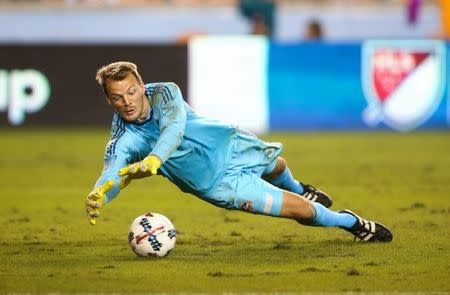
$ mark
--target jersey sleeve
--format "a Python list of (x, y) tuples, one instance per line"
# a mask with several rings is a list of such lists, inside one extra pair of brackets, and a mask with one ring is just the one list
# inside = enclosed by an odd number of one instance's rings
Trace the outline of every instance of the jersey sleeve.
[[(101, 186), (101, 185), (110, 180), (114, 180), (114, 185), (107, 193), (106, 191), (105, 203), (108, 203), (118, 195), (120, 191), (119, 187), (119, 183), (121, 178), (122, 177), (118, 175), (118, 171), (123, 167), (127, 165), (133, 161), (131, 154), (128, 149), (124, 142), (126, 142), (126, 138), (123, 122), (115, 125), (113, 121), (113, 125), (111, 133), (111, 138), (106, 147), (104, 159), (104, 167), (101, 175), (96, 182), (95, 187)], [(120, 121), (119, 117), (114, 119)]]
[(153, 110), (157, 119), (159, 122), (160, 135), (153, 149), (150, 154), (156, 155), (163, 163), (168, 159), (181, 143), (185, 131), (186, 123), (186, 111), (183, 98), (180, 90), (175, 83), (162, 83), (156, 86), (156, 90), (151, 101)]

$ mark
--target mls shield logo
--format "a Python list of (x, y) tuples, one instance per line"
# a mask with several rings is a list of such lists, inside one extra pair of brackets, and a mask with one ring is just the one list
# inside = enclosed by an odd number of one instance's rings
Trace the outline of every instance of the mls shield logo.
[(368, 105), (363, 112), (363, 119), (368, 125), (373, 127), (382, 122), (394, 129), (401, 131), (411, 130), (419, 126), (432, 116), (441, 101), (445, 85), (445, 44), (440, 41), (368, 41), (363, 44), (362, 68), (363, 89)]

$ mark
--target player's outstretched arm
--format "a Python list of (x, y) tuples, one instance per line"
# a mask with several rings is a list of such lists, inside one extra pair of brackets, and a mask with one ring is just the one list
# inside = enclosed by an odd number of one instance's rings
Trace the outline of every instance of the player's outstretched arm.
[[(93, 225), (96, 223), (96, 220), (100, 215), (99, 209), (112, 200), (128, 185), (131, 180), (131, 178), (124, 179), (118, 175), (120, 168), (133, 161), (127, 143), (131, 140), (125, 136), (127, 135), (122, 133), (122, 136), (117, 137), (113, 136), (106, 147), (104, 167), (101, 175), (96, 182), (93, 191), (89, 194), (85, 204), (89, 222)], [(142, 175), (137, 175), (141, 177), (146, 177)]]
[(161, 87), (163, 88), (161, 95), (155, 96), (152, 102), (152, 106), (159, 119), (159, 123), (160, 135), (150, 155), (155, 155), (164, 163), (180, 145), (184, 135), (186, 127), (187, 113), (186, 115), (185, 103), (183, 99), (182, 94), (178, 86), (174, 83), (163, 83)]
[(162, 83), (156, 87), (160, 90), (152, 97), (151, 104), (155, 115), (159, 120), (160, 135), (153, 149), (149, 155), (141, 161), (132, 164), (122, 168), (119, 172), (119, 176), (131, 176), (131, 179), (127, 178), (128, 183), (140, 173), (149, 173), (149, 175), (155, 175), (163, 163), (168, 159), (181, 143), (185, 131), (186, 123), (186, 112), (181, 92), (177, 85), (173, 83)]
[(114, 180), (108, 180), (100, 186), (97, 186), (88, 196), (85, 203), (88, 220), (91, 225), (96, 225), (96, 218), (100, 217), (100, 213), (99, 211), (105, 203), (105, 198), (106, 194), (114, 185)]

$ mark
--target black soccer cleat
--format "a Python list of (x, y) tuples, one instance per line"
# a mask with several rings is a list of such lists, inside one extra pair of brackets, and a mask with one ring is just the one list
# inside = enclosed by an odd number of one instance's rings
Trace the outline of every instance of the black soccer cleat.
[(332, 206), (332, 199), (324, 192), (318, 189), (311, 185), (307, 184), (302, 184), (302, 185), (304, 189), (304, 193), (301, 195), (310, 201), (319, 203), (328, 208)]
[(392, 241), (393, 237), (391, 230), (382, 224), (375, 222), (366, 220), (349, 210), (348, 209), (337, 211), (340, 213), (345, 213), (353, 215), (357, 220), (354, 225), (350, 228), (342, 228), (354, 235), (354, 236), (362, 241), (369, 242), (388, 242)]

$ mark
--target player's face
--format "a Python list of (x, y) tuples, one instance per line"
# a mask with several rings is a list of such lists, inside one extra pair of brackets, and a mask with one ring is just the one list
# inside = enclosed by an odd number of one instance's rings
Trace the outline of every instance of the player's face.
[(144, 84), (138, 82), (134, 75), (129, 73), (124, 80), (118, 81), (109, 80), (106, 84), (107, 101), (119, 114), (122, 118), (129, 122), (136, 122), (145, 120), (149, 111), (149, 102), (145, 94)]

